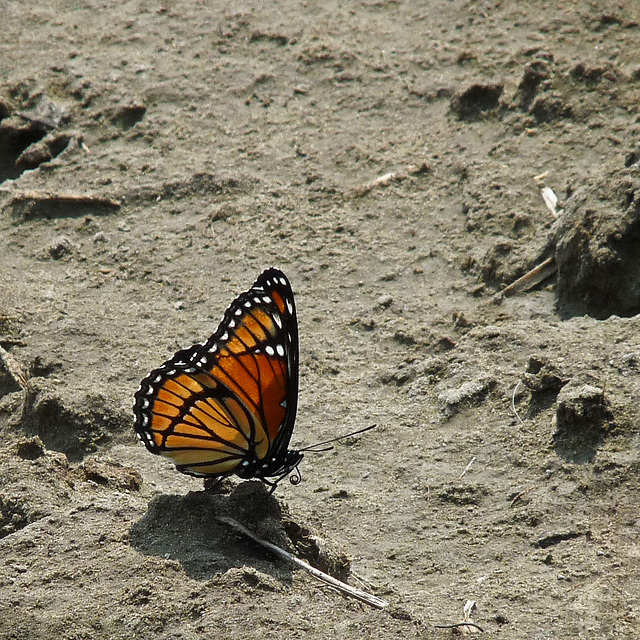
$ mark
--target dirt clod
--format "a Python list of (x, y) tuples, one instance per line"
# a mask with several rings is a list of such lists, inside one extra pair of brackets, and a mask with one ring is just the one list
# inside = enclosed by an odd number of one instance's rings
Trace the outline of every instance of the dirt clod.
[(500, 99), (504, 89), (503, 85), (498, 83), (488, 83), (486, 84), (474, 84), (452, 98), (451, 103), (451, 110), (459, 120), (473, 120), (480, 117), (487, 112), (494, 111), (498, 108)]
[(612, 418), (612, 411), (603, 389), (589, 384), (581, 384), (575, 381), (571, 381), (561, 389), (558, 395), (555, 419), (556, 430), (554, 436), (557, 448), (562, 451), (566, 451), (571, 455), (590, 455), (607, 433), (607, 427)]
[(578, 188), (567, 201), (565, 210), (556, 227), (556, 261), (558, 268), (557, 298), (559, 309), (566, 315), (577, 315), (588, 314), (601, 320), (612, 315), (630, 317), (640, 312), (640, 254), (637, 250), (640, 240), (640, 180), (629, 177), (621, 177)]

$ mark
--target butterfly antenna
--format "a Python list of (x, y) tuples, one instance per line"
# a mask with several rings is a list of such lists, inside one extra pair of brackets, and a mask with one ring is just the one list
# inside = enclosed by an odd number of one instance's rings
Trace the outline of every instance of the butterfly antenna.
[[(347, 434), (342, 435), (335, 438), (331, 439), (308, 446), (299, 450), (301, 452), (321, 452), (333, 450), (333, 446), (325, 446), (332, 443), (363, 433), (372, 429), (378, 425), (372, 425), (367, 427), (366, 427)], [(325, 448), (318, 448), (323, 447)]]

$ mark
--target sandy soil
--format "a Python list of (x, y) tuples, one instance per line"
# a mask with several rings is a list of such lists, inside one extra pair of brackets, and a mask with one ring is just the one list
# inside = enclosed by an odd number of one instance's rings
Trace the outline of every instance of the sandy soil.
[[(452, 634), (433, 625), (457, 622), (468, 599), (478, 604), (471, 617), (488, 633), (501, 638), (628, 638), (640, 636), (638, 373), (640, 369), (640, 11), (636, 1), (498, 2), (452, 0), (448, 2), (235, 2), (231, 10), (209, 0), (163, 3), (144, 0), (3, 3), (0, 60), (0, 344), (6, 353), (0, 375), (0, 635), (4, 638), (441, 638)], [(296, 292), (301, 340), (300, 409), (292, 444), (300, 447), (376, 422), (378, 429), (303, 460), (301, 485), (282, 483), (272, 500), (253, 482), (217, 498), (134, 441), (131, 407), (138, 381), (177, 349), (208, 338), (231, 300), (271, 264), (286, 271)], [(303, 553), (295, 532), (324, 539), (328, 548), (351, 559), (351, 583), (390, 601), (384, 612), (347, 599), (272, 557), (214, 520), (222, 508)], [(503, 288), (549, 257), (554, 274), (528, 291), (502, 297)], [(558, 195), (558, 222), (540, 196), (546, 186)]]

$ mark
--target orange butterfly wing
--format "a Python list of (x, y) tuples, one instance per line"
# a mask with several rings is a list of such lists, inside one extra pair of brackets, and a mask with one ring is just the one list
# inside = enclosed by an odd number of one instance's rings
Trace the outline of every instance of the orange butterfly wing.
[(207, 477), (222, 476), (235, 472), (242, 477), (262, 478), (286, 474), (294, 468), (302, 457), (301, 453), (288, 451), (297, 408), (298, 380), (298, 336), (295, 304), (290, 284), (281, 270), (271, 268), (262, 273), (250, 290), (238, 296), (226, 311), (218, 329), (207, 342), (180, 351), (144, 379), (135, 395), (134, 411), (136, 432), (149, 451), (171, 458), (179, 470), (188, 474)]

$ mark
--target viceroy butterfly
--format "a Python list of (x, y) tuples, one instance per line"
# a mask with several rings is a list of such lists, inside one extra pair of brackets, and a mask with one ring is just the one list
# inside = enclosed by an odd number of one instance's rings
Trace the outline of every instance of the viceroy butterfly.
[[(149, 451), (171, 458), (180, 472), (206, 478), (224, 477), (233, 473), (242, 478), (259, 478), (272, 487), (294, 470), (303, 458), (303, 452), (288, 449), (295, 421), (298, 399), (299, 353), (296, 309), (291, 285), (283, 272), (274, 267), (264, 271), (249, 290), (239, 295), (227, 309), (216, 332), (205, 342), (180, 351), (144, 378), (135, 394), (134, 412), (136, 433)], [(301, 480), (297, 473), (290, 479), (295, 484)]]

